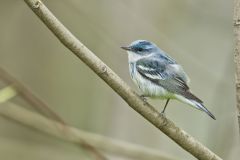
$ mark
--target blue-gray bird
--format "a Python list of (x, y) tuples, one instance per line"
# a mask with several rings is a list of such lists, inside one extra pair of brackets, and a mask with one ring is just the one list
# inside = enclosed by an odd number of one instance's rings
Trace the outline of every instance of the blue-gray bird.
[(154, 43), (144, 40), (137, 40), (128, 45), (130, 46), (122, 47), (121, 48), (127, 51), (128, 55), (129, 69), (131, 77), (135, 83), (143, 93), (142, 97), (149, 97), (154, 98), (167, 99), (166, 103), (162, 112), (164, 113), (170, 99), (176, 99), (202, 111), (208, 114), (211, 118), (215, 119), (215, 116), (203, 105), (203, 101), (198, 98), (190, 92), (188, 85), (190, 80), (187, 75), (179, 64), (165, 52), (158, 47)]

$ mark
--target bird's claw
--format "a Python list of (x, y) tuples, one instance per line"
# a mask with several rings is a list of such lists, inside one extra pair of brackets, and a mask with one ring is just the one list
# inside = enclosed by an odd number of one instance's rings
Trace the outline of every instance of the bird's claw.
[(147, 99), (146, 96), (142, 95), (140, 95), (140, 98), (146, 103), (147, 103)]
[(160, 115), (164, 117), (166, 117), (165, 113), (163, 112), (164, 111), (160, 112)]

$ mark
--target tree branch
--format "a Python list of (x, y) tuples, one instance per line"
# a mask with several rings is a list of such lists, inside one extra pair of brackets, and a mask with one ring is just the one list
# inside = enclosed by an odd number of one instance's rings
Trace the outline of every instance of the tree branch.
[(175, 124), (165, 117), (160, 115), (154, 107), (144, 101), (115, 73), (105, 64), (92, 52), (79, 41), (48, 9), (40, 0), (24, 0), (33, 11), (45, 24), (55, 35), (60, 41), (64, 45), (69, 49), (80, 59), (87, 65), (100, 77), (117, 93), (136, 111), (156, 127), (159, 129), (180, 146), (194, 156), (199, 159), (204, 160), (220, 160), (221, 158), (219, 157), (210, 150), (187, 133), (183, 130), (176, 126)]
[(235, 54), (234, 59), (236, 67), (235, 77), (236, 89), (236, 99), (237, 113), (239, 128), (239, 134), (240, 132), (240, 0), (234, 0), (234, 24), (235, 42)]
[(101, 150), (130, 158), (135, 158), (141, 160), (161, 160), (159, 159), (168, 160), (172, 160), (174, 159), (163, 154), (156, 150), (151, 150), (145, 147), (136, 145), (121, 141), (101, 136), (96, 134), (86, 132), (75, 128), (68, 125), (64, 125), (58, 122), (44, 117), (37, 113), (35, 113), (17, 105), (9, 102), (0, 103), (0, 115), (11, 119), (23, 125), (37, 130), (41, 132), (61, 139), (62, 140), (78, 145), (81, 145), (86, 143), (92, 146), (96, 148)]

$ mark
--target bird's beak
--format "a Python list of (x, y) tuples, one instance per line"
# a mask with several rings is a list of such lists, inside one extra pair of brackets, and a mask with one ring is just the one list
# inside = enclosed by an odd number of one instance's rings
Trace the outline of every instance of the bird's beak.
[(131, 47), (127, 47), (123, 46), (121, 48), (128, 51), (131, 51)]

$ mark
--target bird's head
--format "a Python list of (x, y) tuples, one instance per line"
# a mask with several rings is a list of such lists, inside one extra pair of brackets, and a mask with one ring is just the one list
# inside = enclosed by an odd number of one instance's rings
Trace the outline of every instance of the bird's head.
[(137, 40), (133, 42), (128, 46), (120, 47), (123, 49), (127, 51), (128, 51), (129, 54), (136, 54), (142, 56), (146, 56), (158, 50), (158, 47), (153, 43), (146, 40)]

